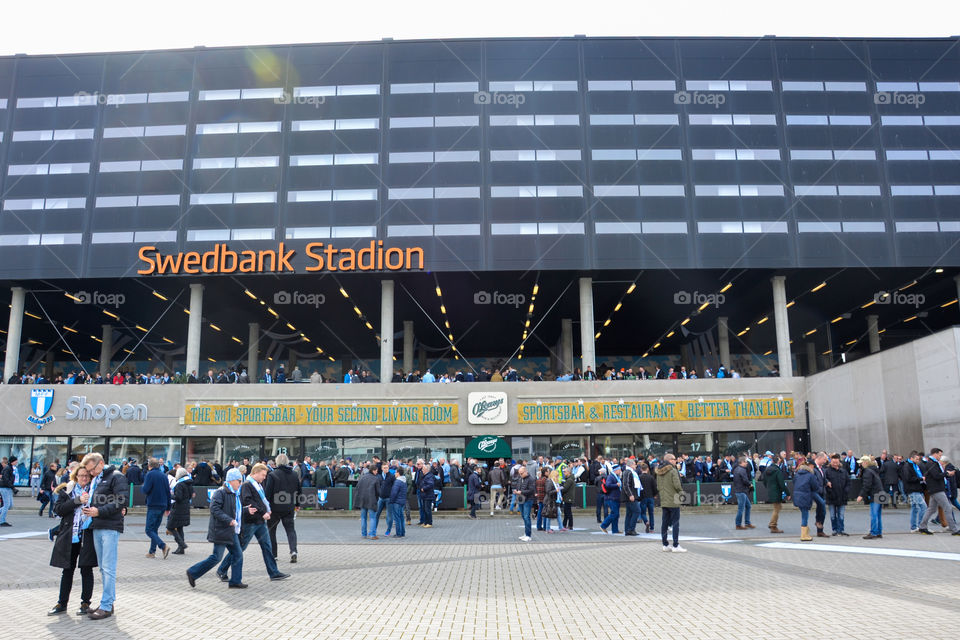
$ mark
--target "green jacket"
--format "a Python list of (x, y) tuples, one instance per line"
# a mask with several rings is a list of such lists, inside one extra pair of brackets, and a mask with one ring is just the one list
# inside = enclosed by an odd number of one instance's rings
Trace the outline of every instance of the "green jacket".
[(661, 508), (679, 508), (682, 503), (682, 487), (680, 477), (677, 470), (673, 465), (664, 463), (656, 469), (657, 485), (659, 492)]
[(787, 487), (780, 467), (771, 463), (764, 468), (764, 481), (767, 491), (766, 503), (779, 503), (783, 502), (782, 495), (787, 492)]

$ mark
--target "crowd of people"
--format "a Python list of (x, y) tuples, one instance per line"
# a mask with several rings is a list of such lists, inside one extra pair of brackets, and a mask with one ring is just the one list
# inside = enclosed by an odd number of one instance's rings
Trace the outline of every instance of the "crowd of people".
[[(518, 513), (525, 529), (520, 541), (530, 542), (534, 529), (546, 535), (574, 530), (575, 487), (580, 486), (596, 492), (596, 524), (603, 534), (633, 536), (656, 531), (655, 508), (659, 502), (662, 551), (679, 553), (680, 507), (692, 503), (682, 484), (693, 481), (729, 483), (737, 507), (736, 530), (752, 529), (751, 506), (757, 485), (763, 483), (771, 509), (770, 533), (784, 533), (777, 524), (783, 504), (790, 502), (801, 512), (801, 541), (812, 541), (811, 509), (817, 537), (846, 536), (845, 509), (850, 500), (870, 506), (870, 528), (864, 540), (882, 539), (882, 509), (910, 507), (910, 531), (932, 536), (931, 524), (960, 535), (954, 508), (959, 510), (956, 468), (938, 447), (925, 455), (913, 450), (906, 458), (883, 451), (878, 456), (823, 452), (728, 456), (715, 463), (709, 458), (674, 454), (563, 459), (544, 456), (515, 460), (489, 460), (403, 459), (381, 460), (375, 456), (358, 464), (349, 458), (314, 461), (308, 456), (292, 461), (283, 453), (267, 460), (232, 460), (225, 466), (204, 459), (182, 465), (151, 457), (143, 468), (132, 458), (118, 466), (106, 464), (101, 454), (91, 453), (63, 467), (57, 462), (31, 469), (31, 494), (41, 503), (40, 514), (61, 519), (49, 532), (54, 544), (50, 564), (62, 570), (59, 599), (49, 615), (67, 611), (75, 570), (81, 569), (81, 604), (77, 613), (99, 620), (115, 613), (118, 536), (123, 531), (130, 490), (139, 490), (146, 499), (147, 558), (185, 554), (184, 529), (189, 526), (197, 487), (219, 486), (210, 496), (207, 540), (214, 545), (210, 555), (186, 570), (190, 586), (215, 566), (218, 579), (242, 590), (243, 553), (255, 537), (270, 580), (282, 580), (290, 576), (278, 568), (277, 530), (283, 524), (292, 564), (298, 562), (295, 514), (305, 502), (301, 498), (307, 489), (353, 486), (354, 507), (360, 514), (360, 536), (378, 541), (381, 518), (386, 517), (382, 537), (405, 538), (407, 526), (412, 524), (411, 501), (417, 504), (420, 528), (430, 529), (445, 487), (465, 487), (470, 519), (478, 519), (478, 511)], [(6, 519), (19, 478), (16, 456), (0, 459), (0, 525), (12, 526)], [(93, 568), (99, 566), (103, 589), (98, 607), (93, 607)], [(158, 534), (164, 518), (176, 550)], [(825, 533), (828, 514), (832, 533)], [(626, 512), (621, 531), (621, 508)]]
[[(156, 370), (150, 373), (132, 371), (118, 371), (105, 377), (98, 372), (88, 373), (82, 370), (56, 374), (48, 379), (44, 373), (18, 372), (6, 380), (7, 384), (109, 384), (116, 385), (169, 384), (237, 384), (260, 383), (268, 384), (299, 383), (333, 383), (338, 381), (315, 370), (307, 376), (297, 365), (288, 376), (282, 363), (274, 371), (267, 367), (261, 377), (251, 377), (242, 365), (199, 373), (195, 370), (188, 373)], [(709, 367), (700, 376), (695, 369), (688, 370), (686, 366), (662, 368), (658, 366), (648, 372), (644, 366), (617, 369), (608, 365), (601, 365), (596, 372), (589, 366), (583, 371), (579, 368), (563, 373), (537, 371), (529, 377), (520, 373), (512, 366), (497, 368), (482, 367), (479, 371), (463, 370), (436, 373), (428, 369), (405, 372), (398, 370), (393, 373), (391, 383), (422, 383), (568, 381), (676, 379), (689, 380), (704, 378), (740, 378), (741, 374), (720, 364), (715, 374)], [(379, 377), (371, 371), (358, 367), (349, 369), (343, 376), (342, 383), (371, 383), (380, 381)], [(771, 376), (779, 375), (775, 364)]]

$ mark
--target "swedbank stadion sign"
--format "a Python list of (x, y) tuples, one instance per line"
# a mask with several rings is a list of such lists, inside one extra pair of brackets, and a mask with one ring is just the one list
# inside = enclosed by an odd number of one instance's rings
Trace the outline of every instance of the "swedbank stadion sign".
[(249, 249), (236, 250), (223, 243), (206, 252), (193, 251), (172, 253), (164, 253), (152, 245), (141, 246), (138, 252), (138, 275), (265, 273), (297, 273), (299, 268), (306, 272), (407, 271), (424, 270), (424, 250), (420, 247), (387, 247), (382, 240), (375, 241), (371, 240), (368, 245), (358, 248), (347, 247), (341, 248), (322, 242), (310, 242), (304, 248), (304, 257), (299, 257), (297, 249), (288, 249), (284, 242), (279, 242), (276, 249), (253, 250)]
[(503, 392), (470, 392), (468, 396), (468, 420), (470, 424), (506, 424), (508, 417), (507, 393)]

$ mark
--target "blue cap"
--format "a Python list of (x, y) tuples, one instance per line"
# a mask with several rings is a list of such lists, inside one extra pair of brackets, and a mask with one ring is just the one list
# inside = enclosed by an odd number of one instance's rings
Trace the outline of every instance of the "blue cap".
[(239, 469), (233, 468), (227, 472), (226, 477), (226, 481), (229, 482), (234, 480), (243, 482), (243, 476)]

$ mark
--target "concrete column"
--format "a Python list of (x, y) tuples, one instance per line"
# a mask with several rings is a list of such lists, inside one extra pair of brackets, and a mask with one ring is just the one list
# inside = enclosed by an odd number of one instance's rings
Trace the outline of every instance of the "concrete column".
[(12, 287), (11, 292), (12, 296), (7, 335), (3, 377), (3, 383), (7, 383), (10, 378), (18, 373), (21, 338), (25, 299), (25, 290), (21, 287)]
[(100, 354), (99, 370), (102, 377), (106, 378), (112, 375), (111, 362), (113, 351), (113, 327), (109, 324), (102, 324), (102, 338)]
[(558, 368), (557, 375), (561, 375), (567, 373), (572, 373), (574, 365), (573, 348), (573, 323), (572, 319), (561, 319), (561, 361)]
[(778, 361), (781, 377), (793, 377), (789, 335), (789, 329), (785, 288), (785, 276), (775, 276), (771, 279), (773, 291), (773, 301)]
[(403, 324), (403, 364), (402, 368), (405, 375), (412, 371), (414, 366), (414, 321), (404, 321)]
[(717, 329), (718, 331), (718, 338), (719, 360), (728, 371), (732, 365), (730, 358), (729, 337), (728, 317), (719, 317)]
[(172, 376), (175, 372), (174, 367), (174, 356), (171, 354), (169, 354), (164, 356), (164, 366), (165, 370), (169, 372)]
[(426, 350), (421, 347), (418, 352), (418, 364), (417, 366), (423, 376), (427, 367), (427, 357)]
[(186, 372), (188, 376), (192, 372), (196, 372), (197, 377), (202, 376), (199, 367), (203, 302), (203, 294), (204, 288), (201, 283), (190, 284), (190, 309), (186, 350)]
[(596, 373), (594, 310), (592, 290), (592, 277), (579, 278), (580, 308), (582, 368), (584, 373), (589, 366)]
[(258, 361), (259, 339), (260, 328), (259, 323), (249, 323), (247, 365), (247, 372), (250, 380), (255, 383), (258, 379)]
[(834, 347), (832, 331), (832, 324), (827, 324), (825, 328), (827, 341), (827, 354), (825, 364), (825, 368), (832, 368), (835, 362)]
[(286, 374), (288, 380), (291, 376), (298, 363), (298, 357), (296, 352), (292, 348), (288, 352), (288, 356), (285, 371), (286, 369)]
[(52, 350), (48, 351), (45, 357), (44, 376), (48, 381), (52, 380), (54, 375), (54, 366), (55, 354)]
[(394, 325), (394, 280), (383, 280), (381, 284), (381, 311), (380, 334), (380, 382), (387, 383), (391, 382), (393, 371), (393, 347)]
[(806, 343), (807, 365), (807, 375), (811, 375), (817, 373), (817, 356), (815, 343), (811, 341)]
[(880, 351), (880, 338), (878, 328), (878, 315), (867, 315), (867, 324), (869, 344), (869, 352), (872, 354)]

